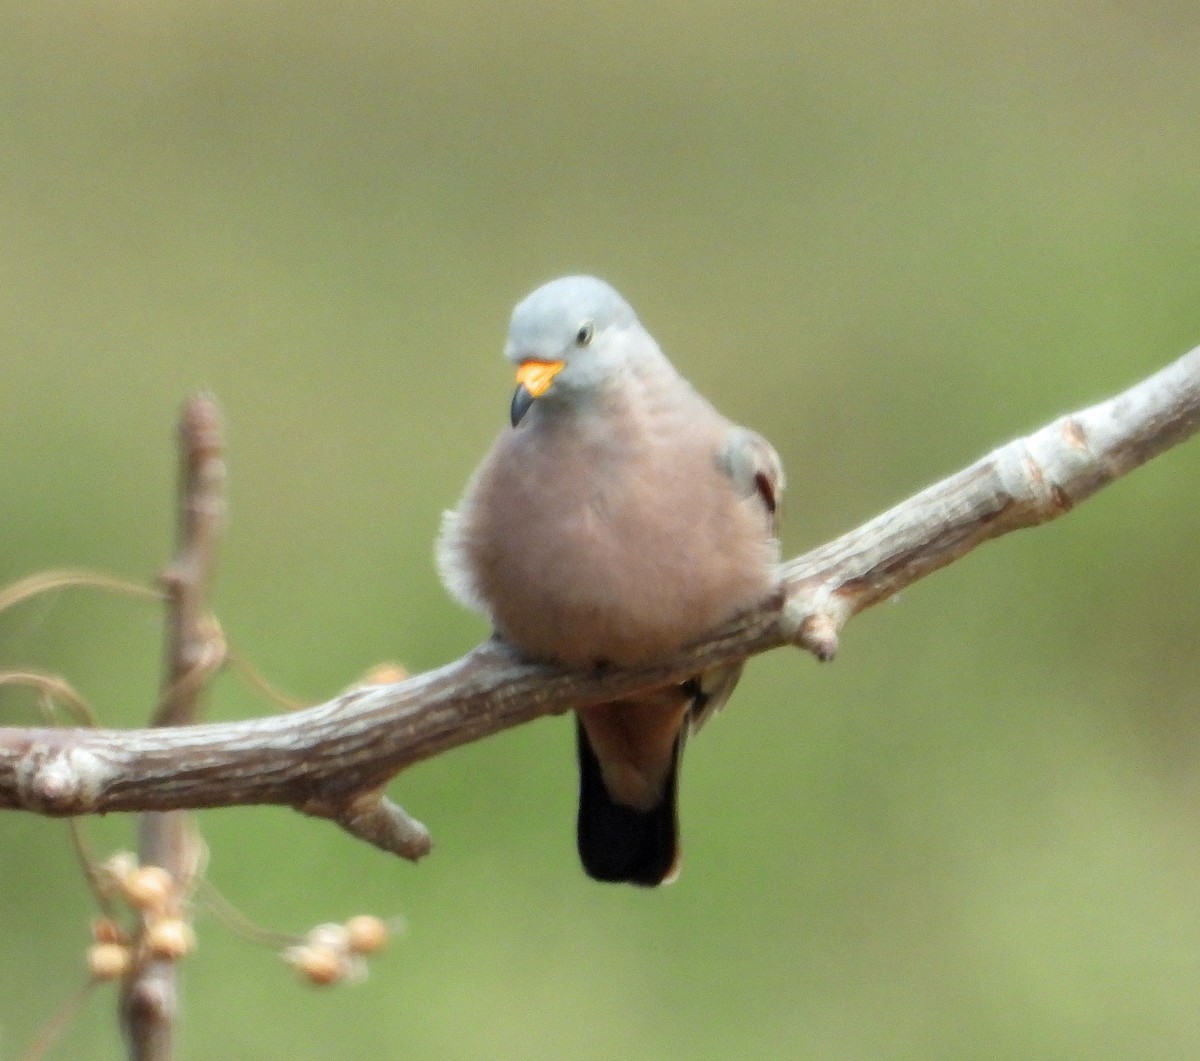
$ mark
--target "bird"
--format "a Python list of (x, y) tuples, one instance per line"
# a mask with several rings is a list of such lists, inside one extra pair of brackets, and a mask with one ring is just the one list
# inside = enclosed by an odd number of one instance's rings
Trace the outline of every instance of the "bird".
[[(528, 659), (579, 668), (630, 667), (673, 653), (770, 596), (778, 585), (778, 519), (785, 475), (777, 452), (763, 437), (726, 419), (678, 372), (620, 293), (602, 279), (579, 275), (561, 277), (535, 289), (513, 309), (503, 355), (517, 368), (507, 425), (469, 480), (458, 507), (444, 514), (436, 549), (438, 570), (449, 594), (490, 620), (496, 634)], [(576, 838), (583, 870), (595, 880), (651, 887), (674, 880), (679, 871), (678, 778), (685, 741), (728, 699), (742, 672), (741, 662), (712, 667), (688, 680), (576, 711), (576, 746), (580, 778)]]

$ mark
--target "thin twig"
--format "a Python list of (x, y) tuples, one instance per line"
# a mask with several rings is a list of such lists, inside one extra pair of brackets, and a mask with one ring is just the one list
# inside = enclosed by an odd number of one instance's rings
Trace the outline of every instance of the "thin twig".
[(112, 900), (111, 893), (98, 869), (98, 865), (83, 829), (82, 822), (77, 818), (70, 818), (67, 822), (72, 847), (94, 899), (104, 915), (111, 920), (117, 920), (117, 910)]
[(277, 947), (287, 946), (299, 942), (303, 937), (292, 934), (284, 933), (263, 928), (252, 921), (226, 898), (209, 879), (204, 878), (196, 882), (199, 898), (214, 916), (228, 929), (251, 941)]
[(227, 644), (225, 662), (229, 667), (237, 672), (250, 687), (285, 711), (296, 711), (312, 705), (287, 695), (263, 675), (261, 671), (235, 649)]
[(118, 577), (96, 572), (69, 569), (40, 572), (10, 585), (0, 592), (0, 612), (19, 603), (50, 591), (67, 588), (89, 588), (118, 594), (138, 599), (161, 600), (163, 595), (159, 590)]
[(34, 1041), (22, 1056), (21, 1061), (39, 1061), (61, 1035), (64, 1030), (76, 1017), (97, 983), (94, 979), (88, 978), (63, 1004), (59, 1009), (39, 1031)]
[(39, 694), (38, 703), (39, 710), (49, 725), (53, 725), (55, 720), (53, 706), (58, 701), (62, 701), (82, 726), (98, 726), (98, 719), (88, 702), (63, 678), (38, 672), (7, 671), (0, 673), (0, 686), (7, 685), (25, 686), (37, 690)]
[[(207, 596), (225, 516), (225, 474), (219, 410), (211, 398), (199, 394), (186, 402), (180, 417), (179, 436), (180, 455), (179, 508), (176, 554), (160, 578), (167, 600), (167, 636), (164, 660), (163, 692), (152, 722), (156, 727), (186, 726), (196, 721), (205, 684), (222, 662), (225, 641), (208, 611)], [(145, 955), (122, 984), (119, 1008), (122, 1027), (131, 1056), (138, 1061), (166, 1061), (172, 1056), (174, 1028), (178, 1010), (177, 962)], [(139, 857), (141, 865), (157, 865), (167, 870), (182, 891), (190, 887), (200, 857), (195, 829), (182, 810), (146, 812), (140, 822)]]
[(167, 642), (164, 663), (166, 694), (153, 722), (158, 726), (193, 723), (204, 683), (193, 680), (196, 673), (209, 674), (214, 668), (214, 641), (224, 645), (218, 627), (208, 612), (208, 588), (214, 572), (216, 553), (226, 516), (224, 455), (219, 409), (208, 395), (196, 395), (185, 404), (180, 421), (180, 453), (179, 514), (175, 557), (159, 578), (168, 603)]

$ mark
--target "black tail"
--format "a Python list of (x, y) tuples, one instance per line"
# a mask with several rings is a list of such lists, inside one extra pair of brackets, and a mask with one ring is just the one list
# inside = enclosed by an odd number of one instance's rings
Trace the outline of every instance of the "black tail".
[(577, 825), (577, 846), (584, 869), (593, 879), (609, 882), (625, 882), (647, 887), (658, 886), (673, 873), (678, 861), (677, 782), (682, 736), (675, 744), (671, 766), (661, 801), (653, 808), (643, 811), (614, 802), (605, 787), (599, 764), (581, 723), (576, 718), (578, 759), (580, 772), (580, 795)]

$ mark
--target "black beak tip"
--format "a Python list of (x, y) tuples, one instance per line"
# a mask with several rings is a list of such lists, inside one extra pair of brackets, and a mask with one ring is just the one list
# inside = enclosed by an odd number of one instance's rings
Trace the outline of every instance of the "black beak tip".
[(512, 399), (510, 411), (511, 426), (516, 427), (531, 407), (535, 399), (534, 395), (522, 384), (515, 389)]

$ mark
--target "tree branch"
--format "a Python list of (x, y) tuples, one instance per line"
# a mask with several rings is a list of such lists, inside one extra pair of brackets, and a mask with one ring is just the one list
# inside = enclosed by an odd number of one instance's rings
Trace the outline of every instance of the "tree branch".
[[(1115, 398), (1058, 420), (1003, 447), (861, 526), (783, 565), (779, 590), (773, 597), (693, 646), (646, 667), (595, 674), (523, 662), (502, 642), (488, 641), (454, 663), (397, 684), (354, 689), (322, 705), (286, 715), (241, 722), (131, 731), (0, 728), (0, 806), (53, 815), (270, 803), (288, 805), (346, 823), (393, 774), (411, 764), (531, 719), (609, 700), (649, 687), (685, 680), (701, 669), (795, 642), (827, 660), (836, 652), (840, 630), (851, 617), (999, 535), (1057, 518), (1110, 482), (1200, 430), (1200, 347)], [(423, 849), (398, 843), (385, 810), (366, 813), (368, 825), (351, 831), (389, 850), (415, 857)]]
[[(168, 604), (162, 694), (152, 724), (157, 727), (186, 726), (197, 719), (206, 682), (223, 661), (223, 640), (209, 613), (207, 599), (225, 514), (223, 443), (219, 411), (213, 399), (196, 394), (182, 408), (179, 427), (180, 467), (176, 553), (159, 578)], [(164, 1061), (171, 1056), (178, 1005), (177, 961), (142, 953), (122, 985), (119, 1009), (121, 1024), (132, 1057), (141, 1061)], [(164, 868), (181, 891), (189, 885), (199, 860), (198, 841), (193, 825), (181, 809), (145, 812), (139, 827), (139, 863)]]

